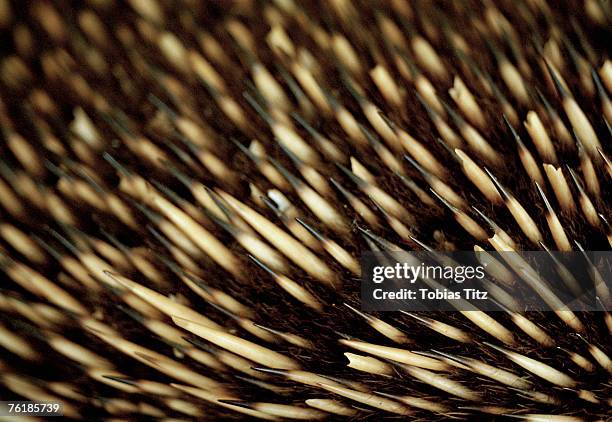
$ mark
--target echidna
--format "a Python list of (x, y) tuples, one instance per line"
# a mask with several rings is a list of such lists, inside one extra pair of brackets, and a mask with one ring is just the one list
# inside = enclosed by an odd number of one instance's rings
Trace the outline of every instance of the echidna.
[[(518, 418), (533, 421), (609, 420), (612, 403), (609, 300), (596, 312), (489, 312), (367, 313), (360, 310), (360, 256), (371, 250), (541, 250), (582, 251), (609, 250), (612, 245), (611, 184), (612, 63), (609, 58), (612, 12), (609, 1), (483, 0), (431, 1), (424, 0), (238, 1), (158, 0), (0, 1), (2, 53), (0, 72), (0, 268), (4, 277), (0, 297), (0, 399), (62, 402), (65, 417), (86, 420), (291, 420), (422, 420)], [(497, 276), (513, 271), (503, 266)]]

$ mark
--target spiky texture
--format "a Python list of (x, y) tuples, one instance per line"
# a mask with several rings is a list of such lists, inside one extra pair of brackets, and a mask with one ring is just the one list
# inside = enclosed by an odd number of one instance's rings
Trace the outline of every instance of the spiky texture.
[[(577, 314), (583, 329), (567, 325), (553, 313), (524, 314), (554, 341), (543, 346), (519, 329), (505, 312), (490, 315), (511, 332), (515, 342), (506, 345), (458, 312), (422, 315), (461, 329), (466, 343), (447, 338), (409, 315), (395, 313), (367, 316), (359, 313), (359, 274), (323, 248), (332, 239), (357, 263), (362, 252), (389, 242), (403, 249), (473, 250), (475, 245), (491, 250), (493, 233), (503, 229), (519, 250), (557, 249), (565, 244), (552, 234), (546, 219), (554, 210), (572, 249), (601, 250), (610, 248), (610, 131), (612, 68), (608, 55), (611, 13), (609, 2), (483, 1), (430, 2), (426, 1), (230, 2), (115, 0), (0, 2), (3, 43), (1, 64), (0, 263), (4, 280), (0, 294), (1, 398), (64, 401), (68, 417), (87, 420), (117, 417), (222, 420), (236, 418), (295, 416), (367, 420), (412, 417), (423, 420), (492, 418), (498, 415), (548, 414), (603, 419), (610, 413), (610, 315), (600, 312)], [(423, 381), (414, 369), (379, 354), (355, 350), (346, 339), (428, 354), (427, 370), (460, 383), (456, 395)], [(468, 178), (450, 148), (463, 150), (483, 172), (478, 180), (491, 184), (484, 168), (526, 209), (539, 231), (518, 225), (494, 187), (489, 198)], [(485, 342), (525, 355), (565, 373), (573, 380), (565, 386), (535, 375)], [(475, 359), (518, 375), (529, 385), (516, 388), (470, 370), (457, 356)], [(346, 352), (374, 357), (382, 374), (367, 373), (347, 367)], [(294, 243), (278, 244), (279, 236), (231, 202), (236, 198), (293, 238)], [(346, 417), (308, 407), (307, 399), (334, 399), (342, 404)], [(265, 372), (276, 367), (298, 368), (323, 377), (305, 384), (286, 374)], [(560, 167), (570, 193), (558, 195), (543, 164)], [(551, 142), (539, 141), (522, 125), (535, 112)], [(307, 291), (293, 296), (276, 282), (283, 274)], [(216, 328), (203, 334), (184, 330), (186, 319)], [(219, 340), (228, 334), (251, 342), (238, 349)], [(470, 233), (454, 219), (458, 211), (473, 218)], [(378, 318), (405, 334), (381, 335)], [(488, 147), (469, 138), (465, 124), (480, 133)], [(166, 389), (146, 389), (141, 380), (157, 381)], [(551, 206), (547, 209), (534, 181), (539, 181)], [(589, 361), (581, 367), (570, 359), (574, 352)], [(276, 267), (273, 275), (248, 256)], [(281, 410), (252, 403), (295, 405)], [(309, 236), (296, 217), (318, 232)], [(317, 258), (307, 262), (300, 244)], [(504, 114), (520, 138), (519, 143), (504, 120)], [(440, 121), (454, 133), (440, 132)], [(356, 197), (365, 209), (352, 208)], [(264, 243), (249, 248), (254, 237)]]

